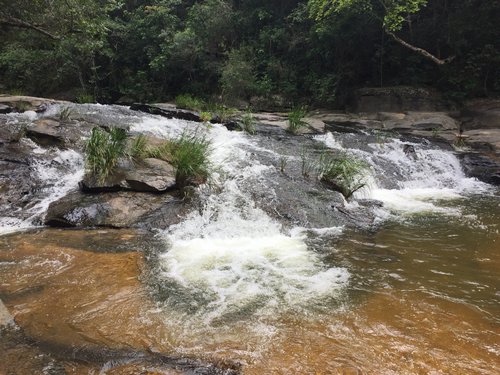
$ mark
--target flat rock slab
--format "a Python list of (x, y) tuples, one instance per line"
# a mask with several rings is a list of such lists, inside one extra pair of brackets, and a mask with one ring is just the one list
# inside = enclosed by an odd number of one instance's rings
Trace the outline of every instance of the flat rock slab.
[(125, 228), (139, 225), (143, 217), (146, 216), (159, 209), (165, 204), (176, 199), (170, 195), (160, 195), (148, 193), (125, 192), (92, 194), (84, 194), (80, 192), (74, 192), (50, 204), (45, 219), (45, 224), (50, 226), (61, 227), (104, 227)]
[(0, 97), (0, 104), (3, 108), (1, 113), (16, 112), (22, 112), (30, 110), (37, 112), (44, 112), (50, 104), (63, 103), (68, 103), (64, 101), (36, 97), (26, 96), (19, 96), (5, 95)]
[(62, 146), (64, 143), (64, 139), (60, 124), (58, 121), (50, 119), (42, 119), (40, 120), (36, 120), (31, 126), (27, 128), (26, 133), (27, 137), (28, 137), (37, 143), (43, 146)]

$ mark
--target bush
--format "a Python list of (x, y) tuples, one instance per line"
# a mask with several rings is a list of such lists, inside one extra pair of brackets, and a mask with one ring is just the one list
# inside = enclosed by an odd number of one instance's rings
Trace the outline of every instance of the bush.
[(170, 156), (170, 161), (176, 169), (176, 183), (179, 188), (183, 188), (191, 183), (202, 183), (206, 181), (210, 173), (210, 162), (209, 158), (211, 150), (211, 142), (204, 136), (197, 135), (197, 132), (191, 133), (184, 132), (179, 139), (170, 142), (168, 149)]
[(198, 111), (202, 111), (206, 106), (206, 104), (202, 99), (194, 97), (188, 94), (184, 94), (176, 96), (175, 101), (176, 106), (181, 109), (185, 109)]
[(288, 113), (288, 126), (286, 130), (288, 132), (292, 134), (297, 134), (299, 130), (307, 125), (307, 123), (303, 120), (307, 112), (306, 111), (304, 107), (297, 107), (293, 109), (292, 110), (292, 111)]
[(346, 153), (336, 155), (326, 152), (324, 152), (320, 157), (318, 165), (318, 174), (319, 179), (333, 189), (342, 193), (346, 200), (347, 200), (357, 191), (366, 185), (366, 173), (368, 166), (365, 162), (354, 157)]
[(120, 158), (126, 156), (126, 143), (127, 135), (126, 130), (119, 128), (110, 128), (108, 132), (98, 127), (92, 129), (91, 136), (85, 145), (86, 159), (86, 169), (92, 172), (96, 176), (98, 183), (104, 183), (107, 177), (112, 173)]

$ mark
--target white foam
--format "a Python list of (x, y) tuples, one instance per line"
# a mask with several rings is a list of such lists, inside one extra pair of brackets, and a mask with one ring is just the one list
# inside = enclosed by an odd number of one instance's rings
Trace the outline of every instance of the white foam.
[[(384, 210), (378, 210), (379, 221), (395, 216), (390, 213), (400, 215), (410, 215), (428, 212), (450, 215), (460, 215), (460, 209), (442, 205), (443, 201), (457, 200), (467, 195), (487, 192), (492, 188), (487, 184), (483, 183), (474, 178), (467, 178), (462, 170), (459, 160), (453, 153), (445, 150), (427, 148), (417, 143), (403, 142), (396, 138), (382, 144), (370, 144), (371, 153), (356, 149), (345, 149), (334, 137), (330, 132), (314, 138), (330, 148), (348, 152), (367, 161), (371, 166), (371, 176), (369, 176), (367, 185), (369, 189), (364, 189), (355, 193), (354, 198), (367, 198), (379, 200), (384, 203)], [(388, 172), (388, 166), (399, 174), (395, 177), (398, 187), (390, 189), (383, 188), (378, 176), (386, 176)], [(404, 152), (407, 144), (415, 149), (415, 157)]]
[(345, 269), (324, 267), (317, 255), (307, 248), (304, 237), (296, 233), (290, 236), (283, 233), (281, 225), (256, 206), (251, 196), (242, 189), (251, 179), (258, 179), (271, 167), (249, 160), (249, 154), (253, 149), (253, 144), (245, 134), (230, 132), (222, 126), (217, 125), (207, 131), (213, 145), (212, 162), (219, 166), (219, 192), (209, 195), (202, 209), (191, 212), (183, 222), (170, 228), (165, 234), (172, 247), (161, 258), (162, 276), (170, 281), (201, 294), (210, 300), (207, 308), (213, 312), (206, 316), (215, 318), (225, 313), (257, 305), (260, 315), (279, 305), (281, 309), (299, 305), (317, 297), (326, 295), (333, 296), (347, 283), (349, 273)]
[(32, 162), (32, 167), (36, 178), (41, 180), (41, 188), (36, 194), (34, 200), (28, 205), (23, 218), (12, 216), (0, 218), (0, 234), (4, 234), (26, 229), (37, 226), (44, 216), (50, 204), (66, 195), (70, 191), (77, 188), (79, 181), (83, 178), (84, 170), (84, 164), (82, 155), (73, 150), (50, 150), (42, 149), (37, 146), (33, 149), (35, 154), (41, 154), (54, 153), (52, 160), (42, 159), (37, 159)]

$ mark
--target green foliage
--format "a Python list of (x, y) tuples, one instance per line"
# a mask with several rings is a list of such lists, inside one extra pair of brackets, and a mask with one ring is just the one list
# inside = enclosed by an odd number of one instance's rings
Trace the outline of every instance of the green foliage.
[(365, 186), (366, 186), (366, 174), (368, 166), (365, 162), (351, 155), (344, 153), (334, 155), (329, 152), (325, 152), (321, 154), (318, 164), (318, 173), (320, 180), (333, 189), (340, 192), (347, 200), (357, 191)]
[(142, 134), (140, 134), (132, 139), (129, 149), (128, 155), (132, 160), (136, 162), (145, 158), (148, 156), (147, 137)]
[(237, 113), (239, 112), (236, 108), (230, 107), (220, 104), (213, 104), (209, 107), (212, 112), (213, 112), (219, 117), (221, 122), (224, 123)]
[(193, 182), (198, 183), (203, 183), (209, 178), (211, 164), (209, 158), (211, 151), (211, 142), (204, 136), (200, 135), (196, 132), (184, 132), (179, 139), (172, 141), (169, 147), (171, 162), (176, 169), (176, 183), (178, 187), (182, 188)]
[(202, 111), (206, 106), (206, 104), (202, 99), (194, 97), (189, 94), (182, 94), (177, 96), (176, 95), (175, 102), (177, 107), (183, 109), (193, 110), (198, 111)]
[(287, 156), (283, 155), (281, 157), (280, 155), (279, 162), (280, 172), (283, 173), (285, 173), (285, 170), (288, 163), (289, 158)]
[(243, 130), (249, 134), (253, 136), (256, 132), (256, 122), (254, 117), (251, 111), (247, 110), (242, 116), (241, 118), (242, 130)]
[(201, 121), (205, 123), (209, 123), (213, 116), (211, 116), (213, 115), (209, 112), (204, 111), (200, 113), (200, 117)]
[(95, 103), (95, 99), (93, 95), (87, 92), (80, 92), (75, 99), (76, 102), (82, 104), (91, 103)]
[[(2, 22), (0, 45), (0, 81), (5, 92), (20, 90), (27, 95), (48, 96), (64, 96), (79, 90), (86, 94), (78, 98), (78, 102), (95, 102), (132, 101), (149, 102), (169, 100), (188, 91), (194, 97), (215, 98), (224, 103), (259, 102), (263, 110), (283, 110), (290, 102), (333, 108), (347, 106), (353, 88), (367, 86), (424, 85), (446, 91), (447, 97), (457, 101), (476, 96), (497, 96), (500, 92), (500, 50), (498, 44), (500, 33), (495, 15), (500, 12), (500, 2), (476, 0), (335, 0), (252, 1), (206, 0), (195, 1), (163, 0), (134, 1), (66, 0), (33, 1), (3, 1), (0, 7), (0, 20), (21, 20), (17, 27)], [(414, 50), (404, 47), (391, 34), (437, 56), (456, 56), (451, 64), (435, 65)], [(190, 103), (187, 108), (218, 113), (202, 104)]]
[(288, 114), (288, 125), (286, 131), (292, 134), (297, 134), (299, 130), (307, 125), (307, 124), (304, 120), (305, 115), (306, 117), (307, 112), (305, 108), (303, 107), (296, 107), (293, 109)]
[(247, 98), (256, 91), (256, 79), (252, 64), (251, 51), (247, 49), (234, 49), (229, 54), (228, 59), (222, 69), (221, 82), (223, 95), (226, 101), (234, 101)]
[(96, 127), (92, 129), (91, 135), (85, 146), (86, 160), (86, 169), (94, 175), (99, 183), (103, 183), (109, 175), (111, 175), (117, 164), (120, 158), (126, 156), (126, 144), (127, 134), (125, 129), (113, 127), (106, 131), (99, 127)]

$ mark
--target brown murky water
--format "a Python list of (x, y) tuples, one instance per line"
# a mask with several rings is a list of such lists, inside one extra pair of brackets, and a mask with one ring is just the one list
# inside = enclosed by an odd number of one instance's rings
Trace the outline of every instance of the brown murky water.
[[(117, 374), (157, 373), (168, 374), (190, 373), (185, 367), (172, 365), (160, 366), (150, 359), (159, 353), (174, 358), (184, 357), (222, 364), (240, 362), (243, 374), (500, 374), (500, 209), (496, 200), (475, 202), (462, 217), (427, 216), (417, 217), (404, 224), (392, 222), (373, 234), (346, 233), (339, 239), (311, 240), (311, 247), (329, 248), (324, 264), (346, 267), (352, 276), (340, 304), (322, 306), (305, 314), (285, 314), (273, 317), (254, 315), (205, 327), (203, 321), (169, 307), (158, 308), (141, 278), (147, 266), (141, 251), (151, 238), (150, 234), (132, 231), (95, 231), (43, 230), (0, 237), (0, 296), (21, 330), (4, 333), (0, 341), (0, 373), (38, 373), (40, 369), (51, 367), (72, 374), (98, 373)], [(126, 362), (135, 355), (141, 360), (132, 363)]]

